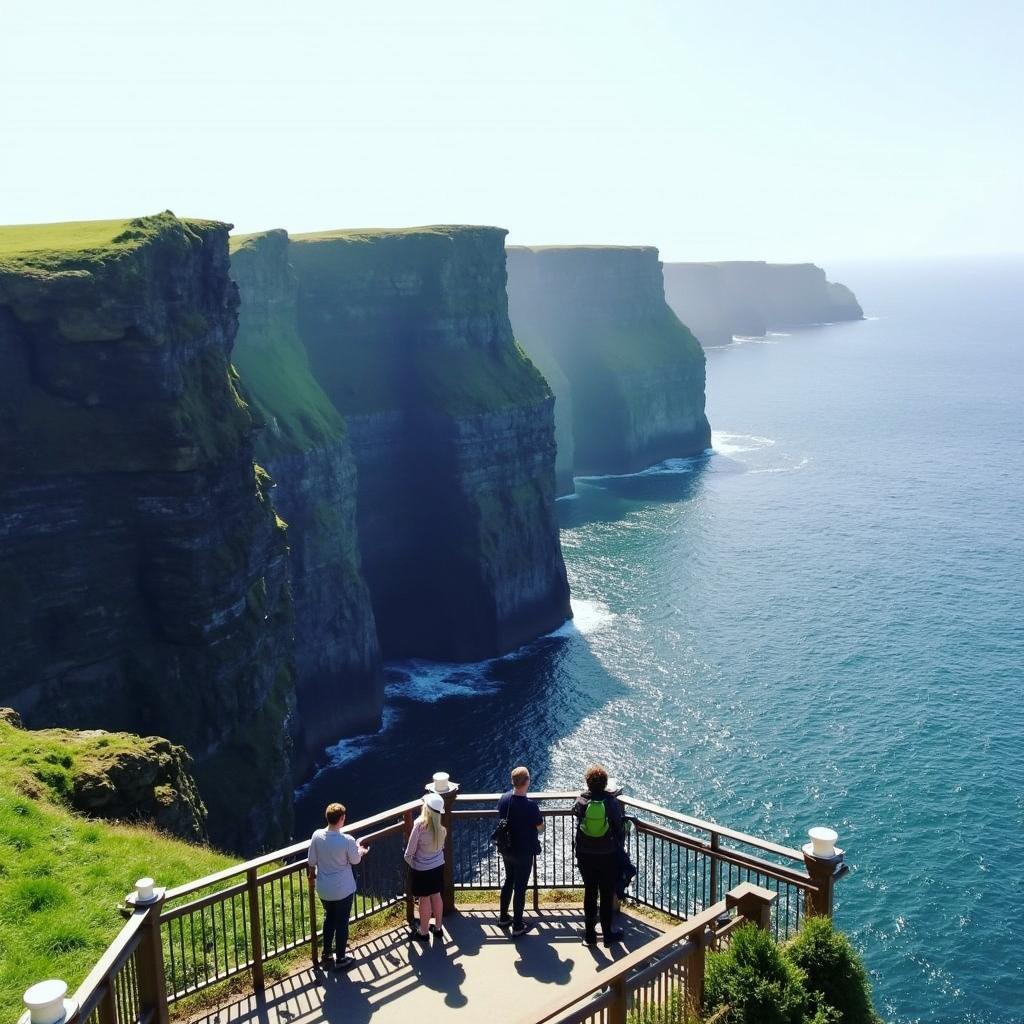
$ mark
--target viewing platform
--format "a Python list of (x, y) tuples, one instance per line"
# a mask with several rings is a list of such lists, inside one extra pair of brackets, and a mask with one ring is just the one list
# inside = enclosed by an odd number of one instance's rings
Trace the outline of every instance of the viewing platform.
[(343, 828), (371, 848), (356, 870), (358, 893), (351, 917), (365, 933), (349, 942), (352, 968), (325, 970), (318, 962), (320, 904), (306, 878), (307, 840), (166, 891), (145, 878), (126, 899), (126, 924), (70, 1000), (60, 982), (46, 982), (26, 992), (25, 1024), (159, 1024), (181, 1018), (204, 1024), (357, 1024), (362, 1021), (454, 1020), (509, 1024), (623, 1024), (630, 1010), (662, 1006), (665, 1022), (678, 1020), (702, 1006), (705, 952), (725, 946), (734, 930), (749, 920), (781, 940), (793, 935), (808, 916), (831, 915), (834, 883), (847, 871), (831, 830), (812, 830), (813, 842), (798, 850), (624, 796), (627, 850), (638, 871), (622, 908), (623, 939), (609, 947), (583, 945), (582, 883), (573, 854), (575, 792), (534, 793), (546, 825), (528, 896), (529, 933), (514, 939), (497, 922), (497, 891), (503, 880), (503, 862), (491, 842), (499, 794), (465, 794), (453, 783), (445, 792), (446, 855), (444, 935), (423, 946), (408, 940), (415, 902), (408, 891), (404, 847), (421, 802), (419, 798)]

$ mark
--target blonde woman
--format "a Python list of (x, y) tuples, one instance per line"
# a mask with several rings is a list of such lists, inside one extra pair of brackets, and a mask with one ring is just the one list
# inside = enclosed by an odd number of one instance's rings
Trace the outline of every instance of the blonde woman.
[[(441, 892), (443, 885), (444, 845), (447, 830), (441, 823), (441, 813), (444, 809), (443, 798), (433, 793), (424, 796), (422, 810), (412, 829), (404, 856), (411, 869), (412, 894), (419, 899), (419, 928), (411, 930), (410, 939), (428, 943), (430, 934), (442, 935), (442, 918), (443, 908)], [(429, 927), (432, 914), (435, 924)]]

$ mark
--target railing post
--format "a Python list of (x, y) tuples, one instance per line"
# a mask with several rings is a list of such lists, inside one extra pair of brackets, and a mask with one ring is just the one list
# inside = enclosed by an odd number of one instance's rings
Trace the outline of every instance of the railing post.
[(137, 952), (137, 962), (140, 1009), (144, 1014), (148, 1009), (153, 1011), (152, 1021), (156, 1024), (167, 1024), (169, 1019), (161, 928), (161, 913), (164, 902), (164, 890), (160, 890), (157, 899), (144, 910), (146, 917), (140, 933), (141, 937)]
[(716, 851), (720, 850), (721, 844), (721, 840), (720, 835), (716, 832), (712, 831), (710, 835), (711, 864), (710, 875), (710, 895), (709, 906), (717, 903), (719, 899), (719, 860)]
[(533, 874), (533, 909), (535, 913), (539, 912), (539, 884), (538, 873), (537, 858), (536, 854), (533, 858), (532, 870)]
[(726, 909), (735, 908), (738, 914), (763, 930), (769, 930), (771, 922), (771, 906), (778, 897), (776, 892), (745, 882), (729, 891), (725, 897)]
[(812, 841), (802, 847), (806, 869), (816, 891), (807, 891), (806, 916), (825, 916), (831, 918), (833, 913), (833, 894), (835, 881), (843, 871), (844, 851), (836, 848), (834, 844), (838, 836), (834, 830), (823, 828), (812, 828), (808, 833)]
[(316, 894), (315, 879), (308, 879), (309, 907), (309, 911), (311, 926), (311, 960), (315, 966), (319, 961), (319, 942), (317, 918), (317, 898)]
[(608, 1024), (626, 1024), (627, 1014), (627, 1001), (626, 980), (623, 975), (611, 982), (609, 987), (612, 997), (608, 1007)]
[[(260, 992), (264, 990), (265, 984), (264, 980), (262, 932), (259, 908), (258, 870), (255, 866), (246, 870), (246, 879), (249, 913), (250, 935), (250, 944), (252, 952), (252, 977), (254, 990)], [(313, 922), (314, 938), (315, 945), (315, 922)]]
[[(412, 893), (411, 880), (411, 868), (405, 863), (405, 896), (407, 923), (411, 926), (416, 923), (415, 901)], [(403, 855), (413, 828), (414, 819), (413, 810), (406, 810), (403, 816)]]
[(686, 1019), (699, 1019), (703, 1009), (707, 945), (715, 941), (714, 929), (709, 926), (693, 939), (694, 949), (688, 959), (685, 992)]

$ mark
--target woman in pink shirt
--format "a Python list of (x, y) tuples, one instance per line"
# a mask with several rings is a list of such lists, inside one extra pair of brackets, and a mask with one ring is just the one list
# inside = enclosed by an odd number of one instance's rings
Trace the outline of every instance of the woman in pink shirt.
[[(445, 809), (442, 797), (432, 793), (424, 797), (421, 814), (413, 826), (404, 856), (411, 869), (411, 881), (412, 895), (419, 899), (419, 929), (411, 931), (410, 938), (425, 943), (429, 942), (429, 934), (441, 935), (443, 907), (441, 892), (443, 887), (444, 846), (447, 829), (441, 824), (441, 812)], [(432, 913), (436, 924), (428, 928)]]

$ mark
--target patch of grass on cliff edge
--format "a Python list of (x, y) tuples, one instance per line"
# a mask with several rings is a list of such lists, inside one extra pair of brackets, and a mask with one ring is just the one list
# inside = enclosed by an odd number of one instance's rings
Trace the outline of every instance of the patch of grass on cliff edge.
[[(76, 770), (88, 767), (88, 745), (79, 748), (64, 730), (22, 731), (0, 721), (0, 1019), (16, 1021), (22, 1010), (21, 995), (31, 983), (56, 976), (66, 981), (72, 993), (125, 923), (115, 907), (137, 878), (149, 874), (162, 885), (175, 885), (233, 864), (237, 859), (162, 835), (151, 829), (89, 820), (67, 809), (62, 801)], [(133, 740), (127, 734), (108, 734), (108, 743), (126, 746)]]

